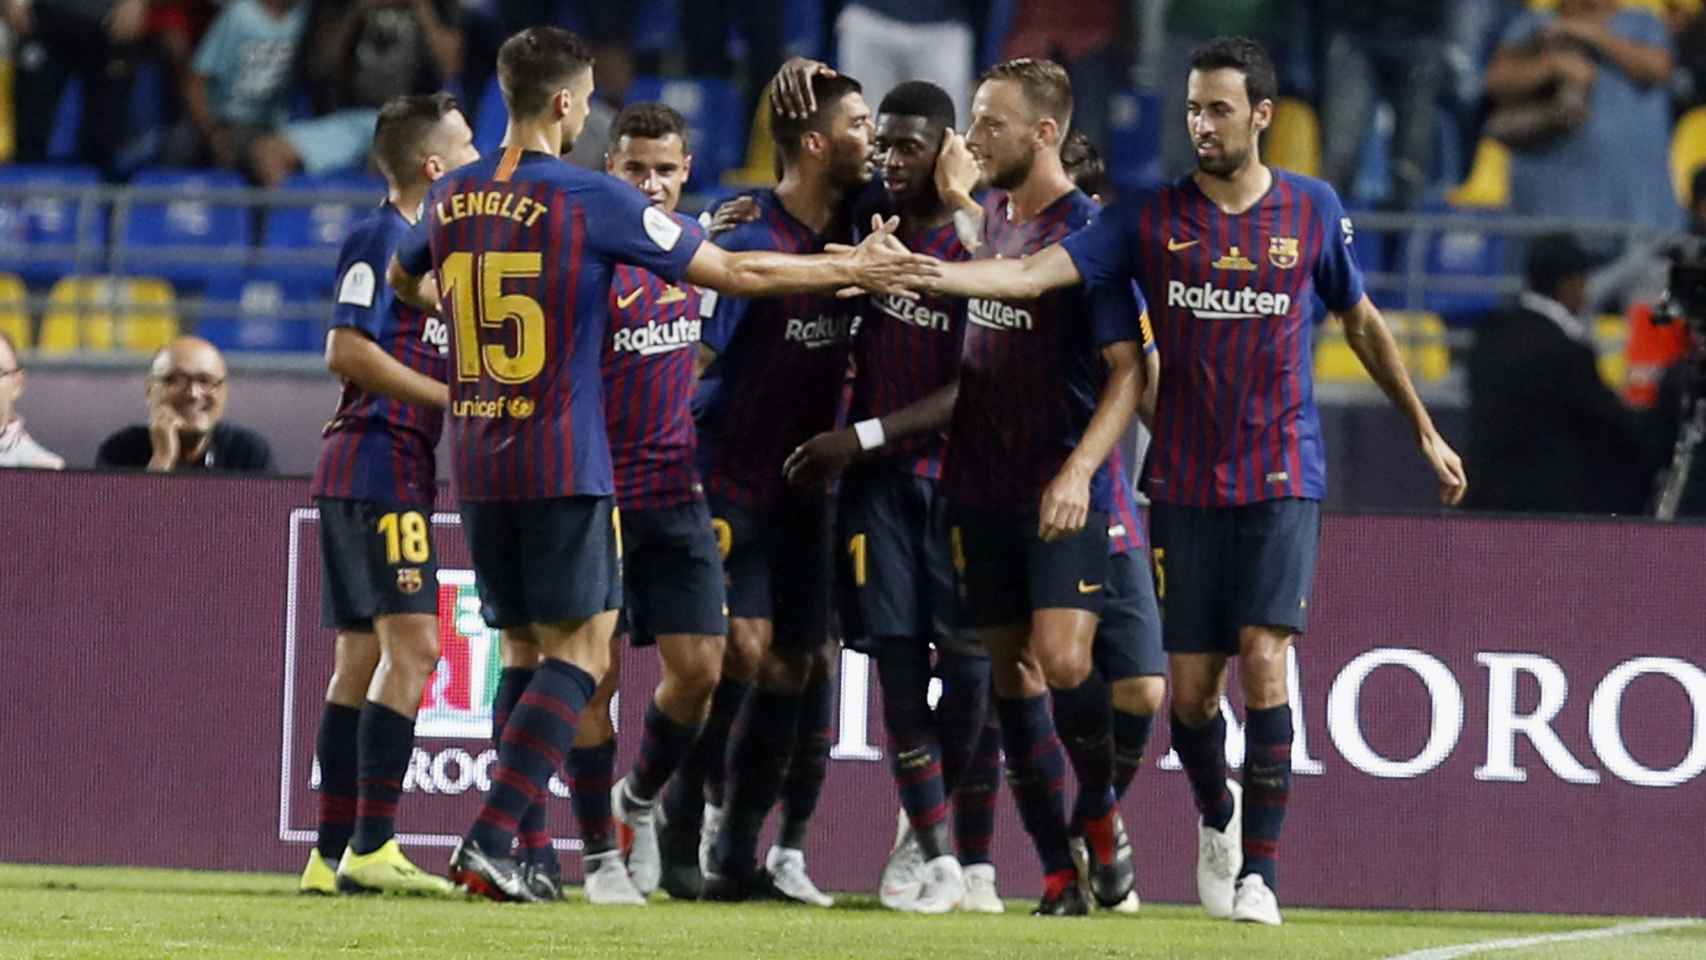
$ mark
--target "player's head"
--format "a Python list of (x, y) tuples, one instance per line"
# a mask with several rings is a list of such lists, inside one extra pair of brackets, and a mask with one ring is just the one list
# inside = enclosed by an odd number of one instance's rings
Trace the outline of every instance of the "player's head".
[(972, 105), (972, 122), (967, 135), (967, 147), (980, 164), (989, 183), (998, 189), (1011, 190), (1024, 183), (1041, 153), (1057, 154), (1069, 130), (1073, 106), (1071, 83), (1064, 68), (1052, 61), (1022, 58), (997, 64), (981, 77)]
[(401, 191), (429, 184), (450, 171), (478, 159), (478, 153), (473, 144), (473, 133), (452, 94), (440, 92), (432, 94), (391, 97), (380, 109), (376, 123), (372, 152), (377, 165), (393, 189)]
[(1216, 37), (1191, 52), (1186, 105), (1189, 130), (1196, 152), (1199, 171), (1212, 176), (1230, 179), (1251, 162), (1258, 162), (1258, 139), (1271, 123), (1278, 84), (1273, 62), (1260, 43), (1245, 37)]
[(1072, 130), (1061, 148), (1061, 160), (1064, 169), (1079, 190), (1101, 203), (1107, 192), (1106, 167), (1098, 149), (1088, 136), (1078, 130)]
[(183, 419), (182, 433), (199, 436), (211, 430), (222, 418), (226, 402), (226, 365), (218, 349), (202, 338), (189, 335), (177, 337), (154, 355), (150, 365), (145, 394), (150, 410), (158, 404), (168, 405)]
[(512, 122), (542, 123), (560, 127), (560, 152), (567, 153), (584, 127), (590, 108), (590, 97), (593, 91), (592, 53), (580, 38), (568, 30), (550, 26), (537, 26), (523, 30), (505, 41), (498, 54), (497, 69), (500, 88)]
[(683, 187), (691, 175), (692, 156), (689, 152), (687, 124), (677, 111), (661, 103), (639, 103), (627, 106), (616, 115), (611, 128), (611, 145), (606, 157), (607, 172), (632, 184), (649, 198), (653, 204), (667, 212), (674, 212), (678, 205)]
[(940, 86), (922, 81), (908, 81), (895, 86), (884, 98), (878, 107), (875, 132), (876, 159), (885, 188), (893, 199), (904, 204), (935, 198), (934, 167), (946, 132), (954, 129), (956, 120), (953, 100)]
[(16, 401), (23, 391), (24, 385), (24, 375), (15, 345), (8, 335), (0, 330), (0, 428), (4, 428), (13, 418)]
[(796, 168), (809, 161), (823, 170), (833, 186), (844, 189), (868, 182), (871, 176), (873, 126), (870, 108), (863, 98), (861, 85), (851, 77), (838, 74), (833, 76), (814, 76), (810, 84), (818, 109), (804, 118), (789, 117), (771, 107), (772, 134), (785, 170)]

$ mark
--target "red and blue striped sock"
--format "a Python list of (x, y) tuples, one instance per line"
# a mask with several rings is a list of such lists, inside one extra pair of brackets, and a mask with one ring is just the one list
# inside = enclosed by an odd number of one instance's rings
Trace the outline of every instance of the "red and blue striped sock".
[(818, 676), (809, 683), (802, 697), (795, 743), (781, 787), (781, 823), (778, 834), (778, 845), (791, 849), (803, 849), (804, 837), (821, 795), (828, 768), (829, 755), (833, 740), (835, 689), (831, 678)]
[(357, 804), (358, 758), (358, 733), (361, 710), (328, 702), (324, 704), (316, 740), (316, 755), (320, 772), (319, 782), (317, 847), (323, 859), (335, 869), (354, 831)]
[(977, 745), (953, 790), (955, 847), (962, 864), (990, 863), (995, 816), (995, 805), (1000, 783), (1001, 733), (992, 713), (977, 736)]
[[(1112, 784), (1114, 763), (1109, 690), (1098, 672), (1092, 670), (1086, 679), (1076, 688), (1051, 690), (1054, 724), (1078, 781), (1079, 789), (1072, 816), (1073, 825), (1085, 828), (1095, 840), (1092, 824), (1099, 823), (1112, 827), (1107, 815), (1112, 810), (1114, 799)], [(1105, 853), (1111, 857), (1111, 851), (1098, 851), (1099, 858)]]
[(1206, 826), (1222, 831), (1230, 821), (1234, 803), (1226, 784), (1225, 740), (1226, 724), (1223, 714), (1217, 713), (1201, 727), (1191, 728), (1175, 714), (1170, 717), (1173, 746), (1185, 771), (1198, 809)]
[(1025, 828), (1031, 837), (1046, 875), (1074, 868), (1069, 848), (1064, 795), (1067, 760), (1050, 716), (1048, 697), (1008, 698), (997, 696), (996, 702), (1008, 766), (1008, 778)]
[(583, 857), (608, 851), (616, 847), (616, 830), (610, 795), (614, 777), (616, 743), (613, 739), (590, 747), (574, 747), (568, 753), (567, 768), (571, 807), (583, 842)]
[(1116, 799), (1123, 799), (1141, 766), (1146, 746), (1153, 728), (1153, 716), (1115, 710), (1112, 715), (1114, 750), (1114, 776), (1113, 783)]
[[(524, 862), (554, 863), (556, 859), (546, 824), (546, 806), (542, 795), (541, 800), (531, 805), (519, 820), (516, 833), (517, 856)], [(501, 669), (493, 706), (493, 735), (494, 747), (501, 749), (501, 740), (504, 727), (535, 673), (533, 668), (511, 666)]]
[(655, 702), (649, 704), (645, 715), (639, 755), (628, 777), (628, 793), (635, 801), (648, 802), (655, 798), (692, 749), (699, 735), (700, 728), (679, 723), (667, 715)]
[(942, 854), (941, 830), (947, 811), (941, 744), (937, 740), (936, 726), (927, 701), (930, 673), (927, 654), (922, 646), (902, 637), (880, 641), (882, 653), (877, 664), (882, 689), (884, 721), (888, 736), (891, 767), (897, 785), (900, 801), (928, 860)]
[(368, 700), (361, 711), (358, 727), (359, 776), (356, 818), (351, 846), (356, 854), (369, 854), (394, 837), (396, 815), (404, 779), (413, 749), (415, 721), (382, 704)]
[(573, 742), (580, 714), (593, 694), (597, 682), (589, 673), (566, 661), (548, 658), (539, 666), (503, 729), (497, 761), (491, 773), (492, 783), (469, 837), (483, 849), (496, 856), (506, 856), (529, 807), (543, 798), (550, 775), (563, 764), (567, 749)]
[(769, 810), (778, 798), (785, 769), (793, 755), (803, 701), (800, 695), (757, 688), (752, 693), (732, 735), (724, 809), (725, 817), (713, 857), (716, 873), (742, 878), (751, 872), (759, 834)]
[(1247, 711), (1247, 750), (1242, 779), (1244, 794), (1242, 818), (1243, 865), (1239, 876), (1259, 874), (1270, 890), (1277, 890), (1276, 876), (1278, 843), (1285, 816), (1292, 779), (1291, 753), (1293, 734), (1293, 721), (1289, 703), (1274, 707)]

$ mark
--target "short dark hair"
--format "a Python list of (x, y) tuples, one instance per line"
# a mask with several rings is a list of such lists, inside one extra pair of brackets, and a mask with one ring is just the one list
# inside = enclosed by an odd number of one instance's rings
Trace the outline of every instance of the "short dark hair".
[(980, 84), (998, 79), (1019, 82), (1026, 103), (1038, 116), (1054, 119), (1063, 132), (1069, 130), (1074, 104), (1071, 82), (1066, 70), (1058, 63), (1047, 59), (1017, 58), (995, 64), (978, 80)]
[(687, 122), (679, 112), (665, 104), (657, 102), (643, 102), (629, 105), (621, 109), (612, 122), (609, 139), (613, 148), (622, 137), (660, 139), (673, 134), (681, 139), (684, 153), (690, 152)]
[(566, 81), (592, 66), (593, 57), (589, 47), (574, 33), (555, 26), (534, 26), (521, 31), (505, 41), (498, 52), (497, 70), (504, 101), (511, 117), (530, 118), (542, 113), (557, 91)]
[(814, 75), (811, 80), (811, 90), (817, 106), (813, 113), (803, 118), (789, 117), (778, 111), (773, 100), (770, 109), (772, 136), (782, 156), (789, 159), (797, 155), (800, 140), (807, 132), (829, 133), (832, 110), (846, 95), (862, 92), (862, 86), (857, 80), (843, 74), (831, 76)]
[(1072, 130), (1061, 146), (1060, 156), (1063, 167), (1078, 189), (1091, 196), (1106, 193), (1107, 183), (1106, 167), (1099, 150), (1087, 135), (1077, 130)]
[(1274, 63), (1264, 47), (1254, 39), (1242, 36), (1224, 36), (1211, 39), (1193, 50), (1190, 57), (1190, 70), (1205, 72), (1220, 69), (1235, 69), (1244, 75), (1247, 97), (1252, 107), (1264, 100), (1275, 100), (1278, 95), (1278, 81)]
[(422, 152), (422, 142), (449, 113), (459, 109), (458, 100), (448, 92), (398, 96), (390, 99), (381, 107), (376, 120), (372, 152), (379, 169), (387, 179), (400, 184), (409, 184), (419, 178), (418, 161)]
[(942, 87), (926, 81), (906, 81), (895, 86), (882, 100), (877, 112), (881, 114), (918, 116), (933, 124), (938, 124), (947, 129), (955, 129), (956, 117), (953, 100)]

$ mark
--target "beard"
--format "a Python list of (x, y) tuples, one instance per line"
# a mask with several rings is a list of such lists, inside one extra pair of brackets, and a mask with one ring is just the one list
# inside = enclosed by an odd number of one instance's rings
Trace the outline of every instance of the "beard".
[(831, 169), (831, 183), (836, 189), (849, 190), (862, 186), (873, 179), (874, 173), (868, 156), (860, 154), (852, 154), (838, 161)]
[(1027, 180), (1033, 168), (1035, 160), (1034, 153), (1027, 151), (1014, 161), (999, 167), (987, 166), (987, 179), (990, 186), (1005, 191), (1015, 190)]
[(1229, 179), (1245, 165), (1250, 156), (1250, 150), (1232, 151), (1223, 144), (1219, 156), (1211, 158), (1198, 154), (1197, 161), (1198, 170), (1205, 174), (1223, 179)]

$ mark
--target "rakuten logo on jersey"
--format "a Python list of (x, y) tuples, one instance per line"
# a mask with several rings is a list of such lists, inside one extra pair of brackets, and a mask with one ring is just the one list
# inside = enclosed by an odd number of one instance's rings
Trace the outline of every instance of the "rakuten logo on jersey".
[(420, 338), (422, 342), (435, 346), (440, 354), (447, 354), (449, 349), (449, 335), (448, 328), (439, 318), (428, 316), (425, 321)]
[(852, 336), (853, 318), (846, 316), (820, 316), (816, 320), (788, 319), (784, 335), (786, 341), (800, 344), (807, 349), (816, 349), (846, 342)]
[(1033, 318), (1029, 310), (1012, 306), (1002, 301), (973, 298), (967, 301), (967, 313), (968, 321), (984, 327), (1003, 331), (1018, 330), (1030, 331), (1033, 327)]
[(701, 340), (702, 323), (699, 319), (683, 317), (669, 323), (648, 322), (645, 326), (619, 329), (613, 334), (612, 351), (619, 353), (628, 352), (646, 356), (664, 353), (692, 346)]
[(890, 295), (875, 295), (872, 299), (875, 306), (882, 312), (900, 322), (924, 329), (945, 333), (951, 330), (951, 319), (946, 312), (931, 309), (921, 301)]
[(1255, 319), (1263, 317), (1288, 315), (1293, 307), (1291, 295), (1249, 289), (1225, 290), (1208, 283), (1192, 286), (1176, 280), (1169, 282), (1167, 292), (1167, 306), (1171, 308), (1189, 309), (1200, 319), (1223, 320)]

